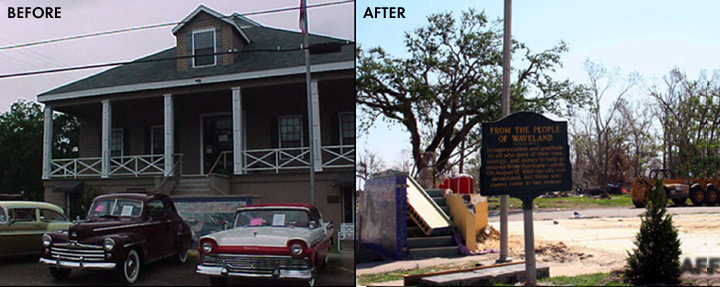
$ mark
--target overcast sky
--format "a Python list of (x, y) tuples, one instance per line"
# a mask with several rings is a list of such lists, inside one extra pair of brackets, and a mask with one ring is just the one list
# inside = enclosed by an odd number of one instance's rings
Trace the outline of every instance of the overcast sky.
[[(268, 1), (246, 0), (207, 0), (203, 1), (189, 0), (94, 0), (90, 1), (72, 0), (39, 1), (35, 0), (0, 0), (0, 47), (77, 35), (155, 24), (180, 21), (201, 4), (226, 15), (236, 12), (241, 14), (297, 6), (300, 0), (278, 0)], [(173, 26), (151, 29), (9, 50), (0, 50), (0, 74), (5, 74), (72, 66), (131, 60), (157, 52), (175, 45), (175, 38), (171, 31)], [(37, 94), (102, 71), (109, 68), (96, 69), (5, 79), (0, 79), (0, 112), (6, 112), (12, 103), (20, 99), (35, 100)], [(343, 4), (309, 9), (309, 30), (314, 33), (354, 40), (354, 3)], [(61, 19), (8, 19), (8, 7), (33, 7), (61, 7)], [(298, 10), (248, 17), (264, 25), (298, 31)], [(308, 5), (331, 2), (336, 2), (332, 0), (308, 0)]]
[[(635, 70), (644, 77), (646, 85), (640, 86), (631, 93), (630, 100), (637, 101), (647, 98), (647, 86), (662, 79), (675, 66), (686, 72), (691, 79), (696, 79), (703, 69), (710, 75), (720, 67), (720, 18), (717, 13), (720, 9), (720, 1), (708, 1), (690, 0), (684, 1), (654, 0), (638, 1), (616, 0), (594, 1), (560, 0), (513, 0), (512, 33), (514, 38), (526, 44), (535, 52), (550, 48), (561, 40), (567, 43), (570, 51), (562, 56), (564, 66), (556, 74), (558, 78), (568, 78), (579, 83), (588, 83), (582, 63), (587, 59), (600, 63), (609, 68), (617, 67), (625, 74)], [(472, 7), (479, 11), (485, 11), (490, 20), (503, 18), (504, 0), (481, 1), (465, 0), (443, 1), (419, 0), (358, 0), (357, 5), (357, 43), (366, 48), (381, 46), (392, 55), (399, 56), (407, 55), (403, 40), (403, 33), (422, 26), (426, 21), (426, 15), (446, 11), (458, 12)], [(366, 149), (379, 154), (390, 167), (403, 154), (402, 149), (409, 149), (409, 135), (401, 125), (388, 126), (380, 121), (367, 135), (360, 135), (357, 142), (359, 152)], [(406, 19), (362, 19), (367, 6), (404, 6)], [(614, 99), (608, 95), (608, 102)]]

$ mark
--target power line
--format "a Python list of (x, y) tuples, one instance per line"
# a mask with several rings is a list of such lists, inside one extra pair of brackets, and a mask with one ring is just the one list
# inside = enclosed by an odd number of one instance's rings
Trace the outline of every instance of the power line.
[[(228, 54), (236, 54), (258, 52), (280, 53), (298, 51), (304, 50), (306, 48), (295, 48), (291, 49), (257, 49), (241, 51), (233, 51), (199, 55), (190, 55), (156, 59), (150, 59), (131, 61), (114, 62), (70, 67), (45, 70), (25, 72), (0, 75), (0, 79), (26, 76), (33, 75), (53, 73), (71, 71), (106, 67), (122, 65), (138, 64), (145, 63), (165, 61), (190, 58), (201, 56), (212, 56)], [(347, 42), (346, 43), (342, 43), (339, 45), (355, 45), (351, 42)]]
[[(183, 23), (187, 23), (187, 21), (182, 21), (178, 22), (172, 22), (148, 25), (101, 32), (65, 37), (35, 42), (12, 45), (8, 46), (0, 47), (0, 51), (21, 48), (40, 45), (65, 41), (88, 38), (121, 33), (149, 29), (164, 27)], [(282, 12), (301, 9), (298, 7), (287, 7), (286, 8), (282, 8), (239, 14), (235, 14), (218, 18), (232, 18), (238, 16), (247, 16), (258, 15)], [(312, 5), (308, 5), (307, 8), (313, 8), (337, 5), (354, 2), (356, 0), (344, 0), (342, 1), (330, 2)]]

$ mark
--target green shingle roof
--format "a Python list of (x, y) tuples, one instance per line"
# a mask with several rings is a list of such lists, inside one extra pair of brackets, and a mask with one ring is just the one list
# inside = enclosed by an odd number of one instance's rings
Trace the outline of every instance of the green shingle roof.
[[(288, 52), (264, 52), (256, 50), (298, 49), (303, 42), (303, 36), (297, 32), (262, 26), (254, 26), (241, 29), (253, 42), (241, 48), (240, 53), (235, 55), (235, 60), (233, 65), (206, 67), (184, 71), (177, 71), (177, 60), (173, 60), (123, 65), (68, 84), (43, 93), (37, 96), (43, 96), (118, 86), (149, 83), (230, 74), (294, 67), (305, 65), (304, 51), (300, 50)], [(329, 63), (354, 61), (354, 43), (347, 40), (311, 34), (309, 43), (340, 42), (349, 44), (343, 45), (340, 53), (314, 55), (310, 57), (312, 65)], [(176, 57), (176, 48), (174, 47), (136, 60), (133, 62), (152, 59), (160, 59)]]

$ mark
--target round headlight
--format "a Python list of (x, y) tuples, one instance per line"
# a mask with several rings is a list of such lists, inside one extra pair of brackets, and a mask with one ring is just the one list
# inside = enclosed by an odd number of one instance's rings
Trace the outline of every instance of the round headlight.
[(202, 245), (202, 250), (204, 253), (208, 253), (212, 251), (212, 244), (209, 242), (204, 242)]
[(111, 238), (105, 238), (103, 242), (104, 249), (107, 251), (109, 251), (113, 249), (115, 244), (115, 241)]
[(303, 251), (303, 249), (301, 245), (296, 243), (291, 246), (291, 253), (295, 255), (300, 255)]
[(45, 234), (42, 238), (43, 246), (46, 247), (50, 246), (52, 242), (52, 238), (49, 235)]

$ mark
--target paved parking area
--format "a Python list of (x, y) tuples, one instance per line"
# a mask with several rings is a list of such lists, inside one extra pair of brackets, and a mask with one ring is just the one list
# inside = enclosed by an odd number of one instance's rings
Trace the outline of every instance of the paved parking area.
[[(71, 286), (75, 285), (88, 286), (107, 286), (122, 285), (113, 272), (87, 271), (81, 271), (73, 270), (68, 280), (60, 281), (54, 279), (49, 275), (48, 267), (38, 263), (38, 256), (26, 256), (28, 257), (0, 258), (0, 271), (1, 285), (16, 285)], [(187, 263), (183, 264), (175, 263), (169, 260), (164, 260), (142, 266), (140, 275), (135, 285), (142, 286), (186, 286), (209, 285), (209, 281), (206, 276), (195, 274), (195, 268), (198, 257), (191, 255)], [(318, 272), (316, 279), (316, 286), (355, 286), (354, 259), (354, 253), (334, 253), (330, 255), (328, 266)], [(231, 279), (228, 285), (278, 286), (287, 286), (288, 282), (273, 280), (257, 280)]]

